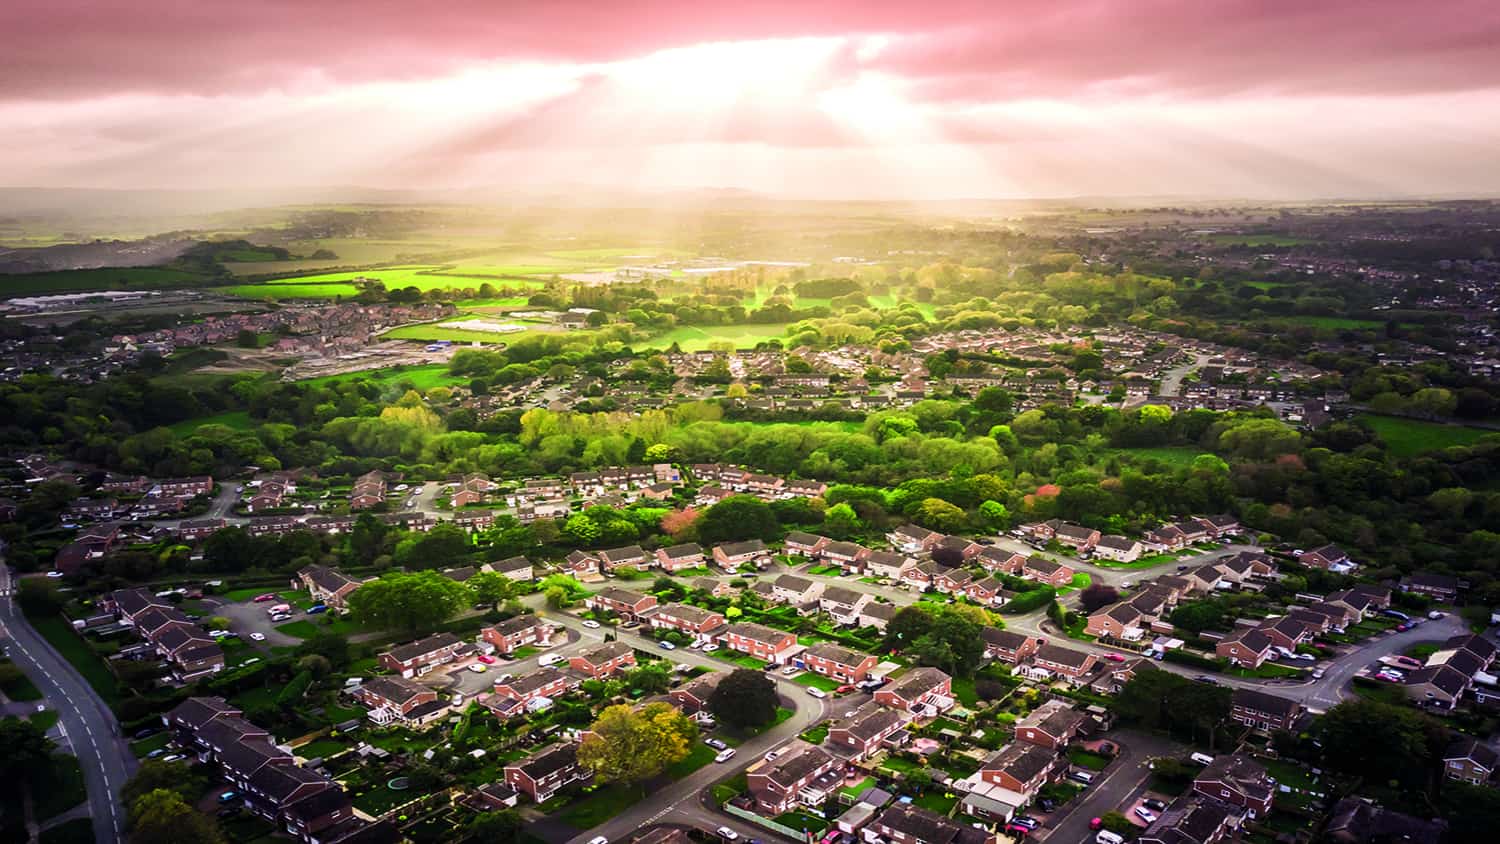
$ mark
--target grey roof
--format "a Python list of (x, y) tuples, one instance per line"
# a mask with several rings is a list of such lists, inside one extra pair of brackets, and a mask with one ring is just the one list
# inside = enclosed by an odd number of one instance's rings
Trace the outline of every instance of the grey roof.
[(398, 661), (405, 662), (447, 648), (451, 648), (462, 644), (462, 640), (450, 633), (437, 633), (419, 640), (394, 647), (388, 652)]

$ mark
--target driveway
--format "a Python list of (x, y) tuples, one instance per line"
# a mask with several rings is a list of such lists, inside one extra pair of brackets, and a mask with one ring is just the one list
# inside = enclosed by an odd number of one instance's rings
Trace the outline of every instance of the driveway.
[(1148, 780), (1151, 772), (1147, 765), (1152, 757), (1181, 755), (1187, 752), (1186, 746), (1162, 736), (1130, 730), (1114, 730), (1106, 736), (1120, 747), (1120, 754), (1101, 779), (1097, 778), (1082, 796), (1048, 821), (1035, 837), (1064, 844), (1091, 841), (1094, 834), (1089, 828), (1090, 820), (1110, 811), (1122, 810)]
[[(239, 634), (246, 643), (256, 647), (267, 646), (294, 646), (300, 644), (301, 640), (277, 631), (267, 612), (267, 608), (279, 602), (262, 602), (245, 601), (236, 603), (222, 603), (214, 606), (210, 614), (230, 619), (231, 630)], [(315, 620), (314, 616), (307, 616), (298, 610), (293, 612), (293, 618), (281, 624), (305, 618)], [(250, 639), (250, 633), (261, 633), (267, 638), (262, 642), (255, 642)], [(271, 587), (266, 592), (275, 592)]]

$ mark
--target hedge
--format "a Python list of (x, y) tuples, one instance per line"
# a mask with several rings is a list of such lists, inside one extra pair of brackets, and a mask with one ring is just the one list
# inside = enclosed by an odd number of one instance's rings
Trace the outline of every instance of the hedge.
[(1163, 660), (1203, 668), (1217, 672), (1223, 669), (1224, 663), (1217, 659), (1211, 658), (1183, 649), (1172, 649), (1165, 652)]
[(1002, 606), (1000, 610), (1001, 614), (1024, 614), (1046, 606), (1056, 599), (1056, 590), (1051, 587), (1044, 587), (1023, 593)]

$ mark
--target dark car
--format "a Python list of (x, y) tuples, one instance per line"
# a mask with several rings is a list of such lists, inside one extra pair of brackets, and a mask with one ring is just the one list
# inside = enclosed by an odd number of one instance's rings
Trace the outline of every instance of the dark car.
[(134, 739), (143, 739), (154, 735), (157, 731), (157, 729), (152, 727), (147, 727), (137, 731), (134, 735)]
[(1166, 809), (1166, 803), (1158, 799), (1152, 798), (1148, 798), (1143, 801), (1143, 803), (1146, 807), (1154, 811), (1160, 812)]
[(1041, 798), (1038, 804), (1043, 811), (1049, 813), (1053, 811), (1057, 808), (1057, 800), (1050, 798)]
[(1196, 675), (1193, 679), (1197, 682), (1212, 685), (1218, 685), (1219, 681), (1215, 678), (1208, 675)]

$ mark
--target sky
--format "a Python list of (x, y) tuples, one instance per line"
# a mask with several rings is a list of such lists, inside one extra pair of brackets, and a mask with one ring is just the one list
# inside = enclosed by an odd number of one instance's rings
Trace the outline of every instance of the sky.
[(637, 191), (731, 188), (796, 198), (859, 199), (1016, 198), (1094, 196), (1299, 199), (1500, 195), (1500, 2), (1489, 0), (928, 0), (735, 0), (447, 0), (421, 3), (384, 0), (7, 0), (0, 4), (0, 186), (215, 189), (346, 185), (415, 189), (580, 187)]

